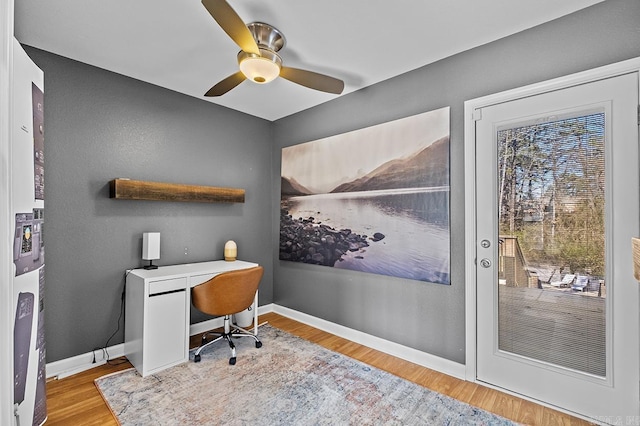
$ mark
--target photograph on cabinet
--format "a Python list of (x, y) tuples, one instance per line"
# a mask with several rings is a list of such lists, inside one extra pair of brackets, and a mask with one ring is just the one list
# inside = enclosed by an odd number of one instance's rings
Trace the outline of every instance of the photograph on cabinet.
[(42, 229), (44, 221), (43, 209), (33, 209), (32, 213), (20, 213), (15, 215), (15, 232), (13, 252), (13, 259), (16, 269), (15, 275), (18, 276), (36, 270), (44, 264), (44, 242), (42, 236)]
[(44, 98), (44, 92), (38, 88), (35, 83), (32, 83), (33, 123), (34, 160), (34, 178), (35, 200), (44, 200), (44, 112), (43, 108)]

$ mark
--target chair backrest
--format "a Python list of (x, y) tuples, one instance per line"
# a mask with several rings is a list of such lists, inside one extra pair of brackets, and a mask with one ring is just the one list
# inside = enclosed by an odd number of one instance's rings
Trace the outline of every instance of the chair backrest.
[(576, 283), (574, 283), (578, 286), (585, 286), (588, 284), (589, 278), (588, 276), (582, 275), (578, 275), (576, 279)]
[(191, 288), (192, 303), (199, 310), (207, 314), (219, 316), (224, 315), (228, 315), (240, 312), (248, 308), (253, 302), (264, 271), (262, 266), (258, 266), (252, 268), (221, 273), (202, 284)]

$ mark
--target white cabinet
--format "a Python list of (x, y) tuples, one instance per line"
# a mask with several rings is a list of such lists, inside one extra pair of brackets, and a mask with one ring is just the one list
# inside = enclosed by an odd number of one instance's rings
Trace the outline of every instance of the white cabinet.
[(125, 355), (143, 377), (187, 361), (188, 355), (190, 320), (190, 288), (205, 282), (219, 273), (258, 266), (258, 264), (239, 260), (234, 262), (216, 261), (180, 265), (164, 266), (154, 270), (134, 269), (127, 273), (125, 292), (125, 336), (124, 349)]
[(125, 341), (124, 348), (126, 356), (143, 377), (171, 366), (179, 364), (188, 360), (189, 290), (186, 277), (162, 280), (144, 279), (132, 273), (127, 277), (125, 323)]
[(146, 351), (147, 370), (150, 372), (168, 367), (187, 360), (189, 355), (185, 350), (188, 346), (188, 336), (184, 325), (187, 313), (187, 290), (184, 288), (164, 293), (149, 294), (147, 319), (149, 323), (147, 329), (148, 335)]

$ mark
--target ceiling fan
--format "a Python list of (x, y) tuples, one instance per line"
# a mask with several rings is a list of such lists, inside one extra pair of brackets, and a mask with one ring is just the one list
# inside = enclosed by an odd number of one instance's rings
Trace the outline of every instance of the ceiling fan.
[(241, 49), (237, 56), (240, 71), (229, 76), (213, 86), (204, 96), (210, 97), (221, 96), (234, 88), (245, 80), (250, 80), (259, 84), (266, 84), (279, 76), (293, 82), (309, 88), (334, 94), (341, 94), (344, 88), (344, 81), (329, 76), (305, 70), (283, 66), (281, 57), (277, 53), (285, 44), (285, 39), (282, 33), (271, 25), (259, 22), (253, 22), (246, 25), (226, 0), (201, 0), (204, 6), (220, 26)]

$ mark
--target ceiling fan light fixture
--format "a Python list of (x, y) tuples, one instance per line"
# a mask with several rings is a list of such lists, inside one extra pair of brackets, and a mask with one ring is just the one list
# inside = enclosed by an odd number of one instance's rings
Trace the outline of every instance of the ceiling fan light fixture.
[(242, 51), (238, 55), (238, 61), (240, 70), (246, 77), (250, 81), (260, 84), (265, 84), (270, 82), (279, 76), (282, 64), (281, 58), (275, 52), (260, 48), (261, 55), (258, 55)]

